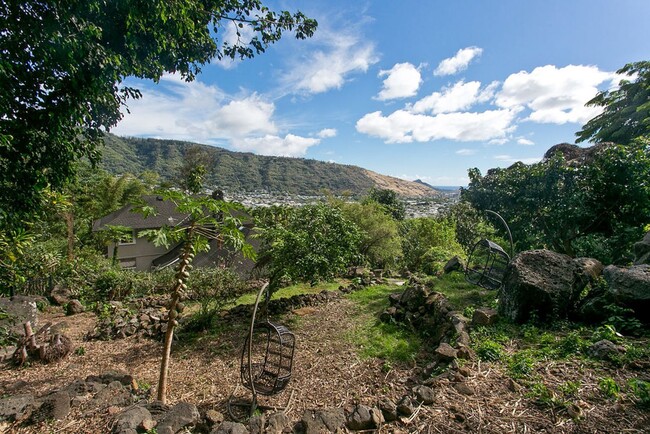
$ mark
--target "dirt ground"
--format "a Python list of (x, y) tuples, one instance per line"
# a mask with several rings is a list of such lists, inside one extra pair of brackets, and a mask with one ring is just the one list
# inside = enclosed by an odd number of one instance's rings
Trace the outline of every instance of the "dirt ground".
[[(470, 375), (461, 381), (470, 387), (460, 390), (455, 381), (441, 380), (435, 384), (436, 400), (432, 406), (420, 406), (412, 417), (382, 426), (378, 433), (458, 433), (462, 432), (491, 433), (637, 433), (650, 432), (650, 412), (641, 409), (629, 400), (610, 401), (598, 394), (598, 379), (604, 375), (579, 362), (551, 363), (538, 369), (546, 385), (551, 386), (580, 378), (580, 389), (572, 418), (567, 412), (537, 405), (496, 366), (478, 362), (466, 363)], [(416, 385), (414, 381), (420, 368), (414, 364), (387, 368), (381, 359), (362, 360), (346, 337), (358, 321), (359, 313), (352, 301), (341, 299), (317, 307), (301, 309), (282, 318), (295, 334), (297, 339), (293, 376), (288, 388), (279, 395), (261, 400), (262, 404), (283, 406), (290, 401), (289, 417), (297, 422), (305, 410), (344, 406), (357, 403), (375, 405), (380, 397), (388, 397), (396, 401)], [(36, 364), (20, 369), (2, 365), (0, 372), (0, 395), (30, 392), (38, 395), (61, 388), (76, 380), (110, 371), (122, 371), (132, 375), (143, 389), (150, 388), (154, 397), (159, 369), (161, 344), (147, 339), (130, 338), (111, 341), (85, 341), (84, 336), (95, 324), (96, 316), (89, 312), (66, 318), (58, 308), (52, 308), (40, 322), (51, 321), (73, 340), (76, 351), (65, 359), (50, 365)], [(172, 351), (168, 399), (171, 404), (187, 400), (203, 409), (213, 408), (227, 414), (226, 403), (239, 381), (240, 353), (246, 331), (246, 324), (235, 324), (217, 338), (212, 334), (195, 337), (191, 343), (177, 342)], [(88, 433), (109, 432), (114, 415), (81, 412), (74, 408), (68, 419), (29, 427), (0, 426), (0, 432), (17, 432)], [(640, 373), (613, 369), (607, 374), (621, 382)], [(245, 398), (247, 390), (241, 388), (238, 393)], [(644, 364), (642, 374), (648, 376), (648, 367)]]

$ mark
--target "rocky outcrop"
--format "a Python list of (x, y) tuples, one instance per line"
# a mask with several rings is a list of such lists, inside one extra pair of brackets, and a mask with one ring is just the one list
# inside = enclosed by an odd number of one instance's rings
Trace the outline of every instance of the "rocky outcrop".
[(609, 298), (618, 305), (632, 309), (635, 313), (636, 317), (645, 322), (650, 324), (650, 265), (645, 264), (643, 265), (636, 265), (629, 267), (620, 267), (611, 265), (605, 268), (603, 273), (608, 286), (606, 297)]
[(24, 331), (23, 324), (29, 321), (35, 330), (38, 326), (38, 313), (37, 302), (40, 298), (18, 295), (7, 298), (0, 296), (0, 310), (4, 312), (4, 318), (0, 318), (0, 327), (7, 329), (11, 335), (18, 336), (24, 336)]
[(558, 319), (566, 318), (573, 309), (582, 291), (588, 283), (584, 276), (586, 272), (582, 264), (565, 255), (546, 250), (534, 250), (523, 252), (515, 256), (509, 264), (499, 296), (499, 313), (516, 322), (524, 322), (534, 317), (544, 321), (552, 321)]

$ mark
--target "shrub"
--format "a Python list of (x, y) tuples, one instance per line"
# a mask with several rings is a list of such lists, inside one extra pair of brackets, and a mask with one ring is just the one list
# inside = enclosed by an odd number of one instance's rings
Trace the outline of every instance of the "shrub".
[(187, 292), (190, 297), (199, 302), (199, 309), (192, 317), (190, 321), (184, 328), (186, 330), (204, 330), (211, 327), (218, 313), (228, 305), (232, 303), (240, 296), (246, 292), (247, 286), (236, 273), (230, 270), (221, 268), (199, 268), (193, 270), (187, 282), (188, 289)]
[(455, 223), (451, 219), (422, 217), (403, 221), (400, 227), (400, 231), (402, 238), (402, 247), (405, 265), (411, 272), (424, 272), (430, 274), (434, 274), (440, 271), (448, 259), (456, 255), (463, 257), (464, 253), (461, 245), (456, 241)]
[(485, 339), (479, 343), (476, 349), (476, 352), (479, 358), (484, 361), (497, 361), (502, 359), (503, 355), (503, 349), (502, 345), (490, 339)]
[(617, 400), (619, 397), (620, 392), (620, 388), (614, 379), (610, 377), (606, 377), (601, 379), (598, 384), (600, 392), (606, 397), (610, 399)]

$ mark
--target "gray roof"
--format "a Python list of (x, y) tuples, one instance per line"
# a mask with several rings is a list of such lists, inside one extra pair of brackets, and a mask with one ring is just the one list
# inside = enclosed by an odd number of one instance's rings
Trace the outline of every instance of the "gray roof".
[(150, 229), (159, 228), (165, 225), (177, 225), (183, 222), (190, 214), (178, 213), (175, 202), (167, 200), (162, 200), (161, 196), (151, 195), (141, 197), (145, 205), (155, 208), (155, 215), (151, 215), (145, 218), (142, 214), (132, 211), (138, 205), (129, 204), (93, 222), (93, 231), (97, 231), (101, 230), (107, 225), (120, 226), (124, 226), (136, 229)]

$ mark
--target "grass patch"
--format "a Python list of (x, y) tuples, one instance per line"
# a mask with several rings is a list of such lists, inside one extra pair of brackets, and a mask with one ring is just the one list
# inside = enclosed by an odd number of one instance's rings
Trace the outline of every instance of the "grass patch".
[(405, 363), (413, 361), (419, 352), (422, 344), (422, 339), (411, 331), (397, 324), (381, 322), (377, 316), (389, 305), (388, 296), (392, 293), (400, 291), (400, 287), (388, 285), (376, 285), (350, 294), (346, 296), (357, 305), (359, 314), (355, 318), (355, 328), (345, 337), (359, 349), (359, 355), (363, 358), (382, 358), (388, 363)]
[[(295, 295), (308, 294), (317, 294), (324, 290), (332, 291), (337, 289), (342, 285), (344, 286), (350, 283), (344, 280), (337, 280), (332, 282), (323, 282), (313, 286), (308, 283), (299, 283), (282, 288), (276, 291), (271, 298), (273, 300), (284, 298), (289, 298)], [(257, 294), (257, 290), (256, 292), (242, 295), (235, 302), (233, 306), (244, 304), (254, 304)]]
[(484, 306), (496, 307), (496, 298), (497, 292), (483, 289), (474, 285), (467, 283), (462, 273), (449, 273), (433, 279), (428, 282), (432, 289), (445, 295), (452, 307), (456, 310), (462, 311), (468, 308)]

